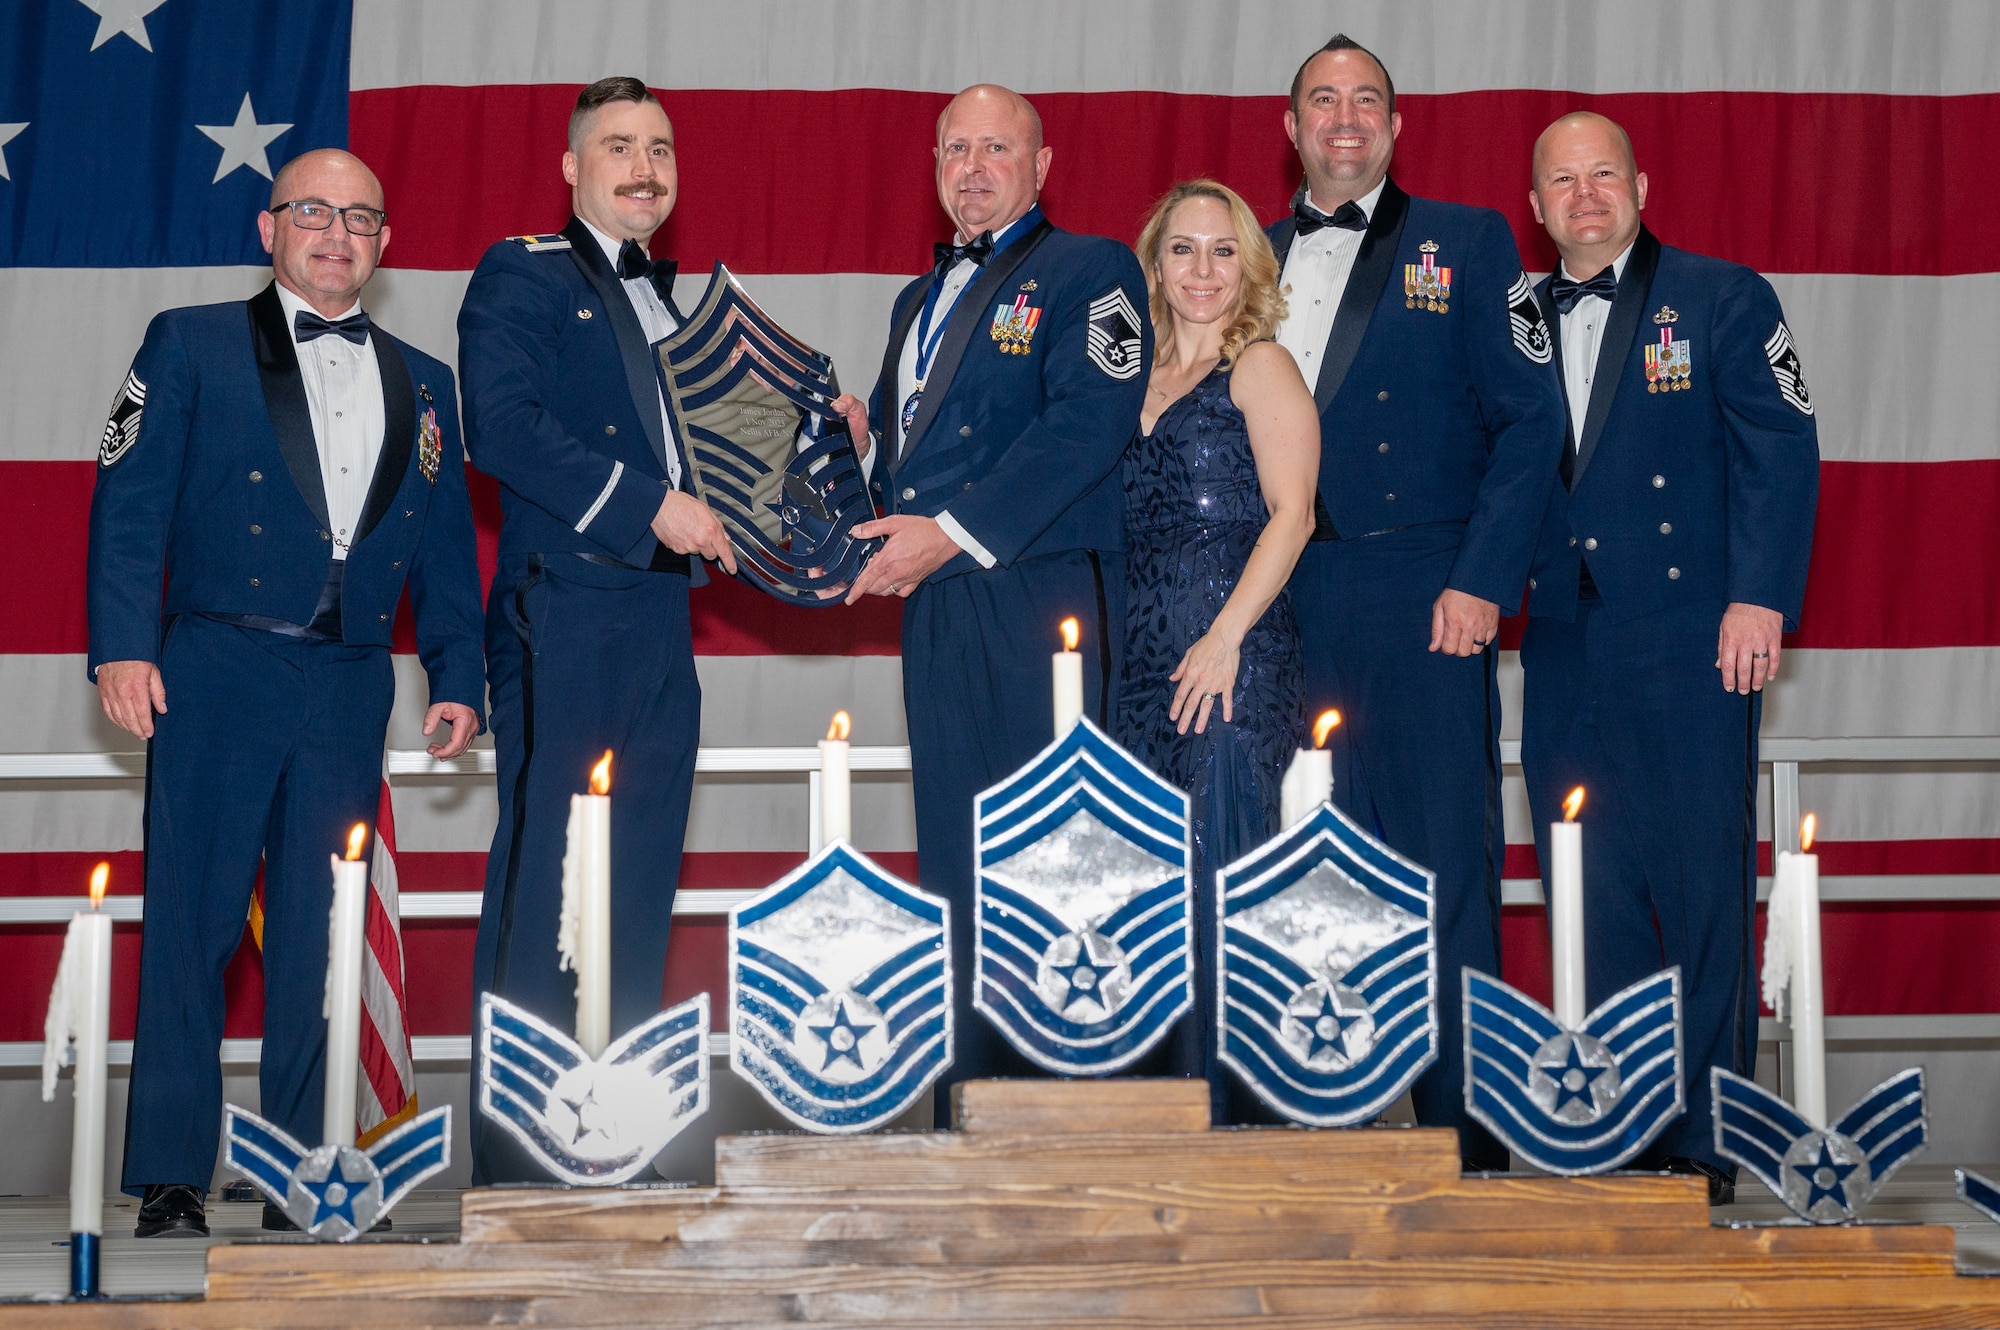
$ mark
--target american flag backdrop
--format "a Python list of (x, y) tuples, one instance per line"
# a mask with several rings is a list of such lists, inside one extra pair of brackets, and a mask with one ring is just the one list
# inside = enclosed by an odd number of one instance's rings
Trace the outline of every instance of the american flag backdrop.
[[(383, 177), (393, 240), (365, 302), (385, 327), (451, 361), (457, 308), (477, 256), (499, 236), (560, 228), (569, 204), (558, 170), (567, 113), (580, 86), (607, 73), (637, 74), (658, 90), (677, 130), (682, 198), (653, 249), (680, 259), (684, 302), (723, 259), (777, 319), (833, 356), (846, 385), (865, 389), (880, 361), (890, 298), (948, 231), (931, 186), (931, 125), (950, 92), (985, 79), (1020, 88), (1040, 108), (1055, 155), (1045, 204), (1063, 227), (1132, 239), (1150, 201), (1178, 178), (1215, 175), (1276, 217), (1299, 174), (1280, 122), (1292, 70), (1336, 29), (1376, 49), (1396, 79), (1404, 123), (1393, 172), (1411, 192), (1496, 207), (1511, 219), (1530, 270), (1548, 271), (1554, 254), (1526, 208), (1529, 146), (1558, 113), (1591, 106), (1625, 124), (1652, 185), (1646, 219), (1664, 242), (1754, 265), (1779, 290), (1816, 400), (1824, 461), (1807, 609), (1764, 713), (1767, 737), (2000, 734), (2000, 259), (2000, 10), (1974, 0), (1908, 5), (1858, 0), (1693, 0), (1645, 6), (1587, 0), (1156, 0), (731, 0), (14, 0), (0, 18), (0, 749), (17, 752), (126, 751), (138, 745), (104, 721), (84, 672), (86, 517), (103, 414), (153, 313), (171, 306), (247, 297), (268, 279), (253, 223), (276, 165), (311, 146), (347, 145)], [(694, 597), (706, 744), (809, 744), (846, 707), (860, 744), (903, 743), (895, 605), (801, 612), (720, 583)], [(1819, 814), (1824, 872), (1851, 875), (2000, 875), (2000, 770), (1806, 768), (1802, 803)], [(1928, 900), (1829, 905), (1827, 1006), (1834, 1014), (2000, 1013), (2000, 900)], [(0, 895), (77, 894), (94, 859), (115, 850), (114, 890), (138, 891), (142, 793), (133, 783), (0, 784)], [(744, 777), (703, 781), (696, 794), (684, 886), (762, 886), (800, 858), (807, 830), (800, 784)], [(400, 874), (404, 893), (477, 888), (494, 817), (490, 783), (399, 780)], [(465, 1034), (471, 1019), (471, 923), (425, 919), (406, 926), (408, 1012), (414, 1034)], [(60, 930), (0, 929), (0, 1041), (37, 1039)], [(915, 869), (908, 786), (885, 780), (857, 786), (856, 841), (901, 872)], [(721, 988), (722, 920), (684, 917), (675, 927), (667, 996)], [(1509, 978), (1546, 987), (1539, 915), (1516, 909), (1508, 918)], [(421, 747), (422, 674), (405, 653), (391, 747)], [(231, 1035), (255, 1034), (261, 1012), (253, 948), (232, 972)], [(1516, 779), (1508, 787), (1509, 878), (1535, 876), (1525, 802)], [(113, 1038), (130, 1038), (138, 935), (121, 928)], [(473, 476), (483, 567), (490, 573), (498, 507), (492, 484)], [(1510, 709), (1521, 691), (1512, 651), (1502, 665)]]

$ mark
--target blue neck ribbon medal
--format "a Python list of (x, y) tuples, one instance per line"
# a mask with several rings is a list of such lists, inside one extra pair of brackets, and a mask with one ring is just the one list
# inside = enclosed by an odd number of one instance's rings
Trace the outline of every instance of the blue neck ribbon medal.
[[(1785, 1100), (1752, 1081), (1717, 1067), (1712, 1070), (1715, 1143), (1717, 1151), (1752, 1171), (1797, 1215), (1813, 1224), (1848, 1224), (1894, 1171), (1928, 1144), (1928, 1118), (1923, 1069), (1913, 1067), (1881, 1083), (1826, 1129), (1815, 1128)], [(1960, 1175), (1960, 1195), (1979, 1208), (1980, 1189), (1978, 1175)]]
[(1192, 905), (1187, 797), (1134, 759), (1085, 718), (1009, 778), (975, 800), (977, 948), (976, 1005), (1020, 1053), (1053, 1073), (1074, 1076), (1104, 1075), (1124, 1068), (1158, 1042), (1192, 1003)]
[(1321, 804), (1296, 824), (1218, 874), (1217, 1018), (1220, 1056), (1266, 1104), (1294, 1121), (1315, 1126), (1347, 1126), (1369, 1121), (1388, 1107), (1437, 1056), (1434, 874), (1390, 851), (1330, 804)]
[(1626, 988), (1589, 1013), (1576, 1029), (1565, 1028), (1545, 1007), (1506, 983), (1467, 967), (1463, 976), (1467, 1111), (1512, 1150), (1546, 1173), (1574, 1176), (1611, 1172), (1638, 1154), (1684, 1109), (1684, 1066), (1679, 968), (1666, 969)]
[(953, 1060), (953, 1023), (948, 902), (902, 882), (838, 839), (803, 865), (730, 912), (731, 1066), (785, 1117), (811, 1132), (856, 1134), (882, 1125), (907, 1111)]

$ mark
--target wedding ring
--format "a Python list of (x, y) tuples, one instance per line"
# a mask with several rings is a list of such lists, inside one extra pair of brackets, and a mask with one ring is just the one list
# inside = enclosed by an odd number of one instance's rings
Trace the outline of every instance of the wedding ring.
[(1752, 653), (1752, 660), (1763, 659), (1768, 659), (1770, 654), (1769, 652), (1765, 652), (1761, 653)]
[(895, 583), (891, 583), (888, 588), (889, 594), (894, 595), (899, 594), (900, 590), (899, 585)]

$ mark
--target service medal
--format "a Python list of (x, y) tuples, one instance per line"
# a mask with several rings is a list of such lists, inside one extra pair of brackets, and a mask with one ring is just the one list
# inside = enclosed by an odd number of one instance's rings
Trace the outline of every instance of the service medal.
[(422, 419), (418, 443), (418, 464), (421, 472), (428, 482), (434, 485), (437, 481), (442, 461), (442, 441), (434, 407), (427, 408)]
[(1438, 265), (1436, 259), (1439, 247), (1435, 241), (1426, 240), (1419, 247), (1422, 258), (1419, 263), (1405, 265), (1406, 308), (1421, 308), (1440, 313), (1448, 312), (1452, 270)]
[(1017, 295), (1013, 303), (997, 305), (989, 333), (1003, 353), (1025, 355), (1029, 351), (1033, 334), (1041, 312), (1040, 307), (1029, 306), (1027, 295)]
[(1661, 327), (1659, 344), (1646, 346), (1646, 372), (1649, 393), (1684, 390), (1691, 387), (1691, 343), (1685, 340), (1674, 341), (1671, 327)]

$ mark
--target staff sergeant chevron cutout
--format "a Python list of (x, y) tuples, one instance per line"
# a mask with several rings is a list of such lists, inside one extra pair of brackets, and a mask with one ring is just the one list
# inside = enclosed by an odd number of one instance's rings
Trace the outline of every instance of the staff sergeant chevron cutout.
[(1347, 1126), (1373, 1119), (1437, 1057), (1435, 875), (1392, 852), (1332, 806), (1322, 804), (1312, 814), (1218, 874), (1217, 1020), (1220, 1056), (1264, 1102), (1294, 1121), (1319, 1126)]
[(1878, 1085), (1826, 1130), (1815, 1129), (1784, 1100), (1753, 1082), (1716, 1067), (1712, 1069), (1715, 1137), (1717, 1151), (1750, 1169), (1797, 1215), (1817, 1225), (1850, 1222), (1893, 1172), (1928, 1143), (1928, 1121), (1923, 1068), (1911, 1068)]
[(1026, 765), (976, 799), (977, 1006), (1023, 1055), (1059, 1075), (1102, 1075), (1122, 1069), (1148, 1050), (1191, 1005), (1193, 944), (1187, 799), (1083, 719)]
[(450, 1106), (443, 1106), (417, 1117), (365, 1150), (345, 1145), (324, 1145), (309, 1150), (274, 1124), (233, 1104), (224, 1106), (225, 1163), (253, 1183), (307, 1235), (319, 1241), (350, 1242), (373, 1227), (417, 1184), (450, 1165)]
[(1675, 966), (1629, 986), (1592, 1011), (1575, 1032), (1564, 1028), (1547, 1009), (1500, 980), (1467, 968), (1463, 973), (1467, 1110), (1512, 1150), (1545, 1172), (1573, 1176), (1608, 1172), (1625, 1163), (1650, 1143), (1685, 1106), (1679, 969)]
[(844, 842), (835, 841), (800, 867), (730, 912), (731, 1065), (778, 1111), (808, 1131), (855, 1134), (882, 1125), (906, 1111), (950, 1064), (954, 1050), (948, 902), (903, 883)]
[(612, 1042), (598, 1059), (591, 1059), (572, 1039), (546, 1022), (489, 992), (481, 996), (477, 1055), (480, 1067), (479, 1106), (561, 1182), (579, 1186), (608, 1186), (627, 1181), (645, 1167), (673, 1137), (708, 1108), (709, 1099), (709, 998), (705, 992), (653, 1017)]

